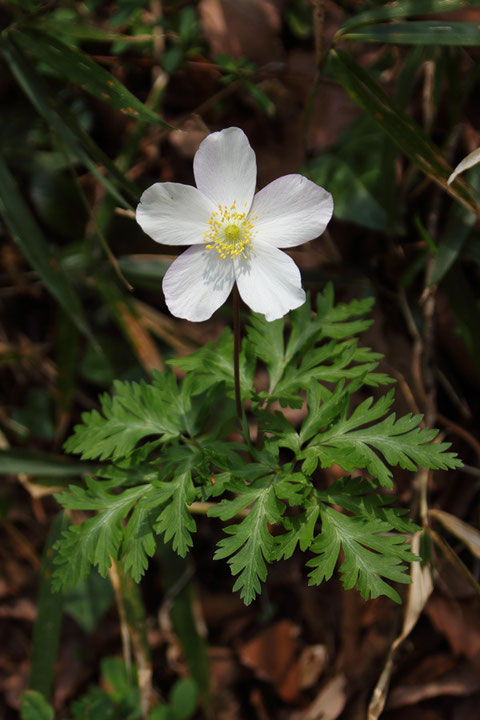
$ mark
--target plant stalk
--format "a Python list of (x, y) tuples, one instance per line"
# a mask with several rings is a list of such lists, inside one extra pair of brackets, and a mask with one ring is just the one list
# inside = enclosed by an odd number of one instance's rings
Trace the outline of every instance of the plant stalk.
[(233, 290), (233, 314), (234, 336), (234, 378), (235, 394), (236, 410), (239, 420), (242, 421), (242, 409), (240, 389), (240, 373), (239, 366), (240, 344), (240, 323), (239, 300), (239, 295), (237, 286), (235, 283)]

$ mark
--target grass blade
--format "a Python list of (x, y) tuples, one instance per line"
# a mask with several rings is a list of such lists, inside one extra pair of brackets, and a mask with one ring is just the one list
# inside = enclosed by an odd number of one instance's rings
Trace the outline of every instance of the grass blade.
[(0, 212), (9, 231), (26, 258), (42, 279), (47, 289), (55, 298), (74, 323), (88, 338), (93, 339), (84, 315), (80, 300), (52, 254), (44, 236), (19, 192), (15, 182), (8, 168), (0, 155)]
[(0, 475), (25, 473), (41, 477), (47, 476), (51, 478), (72, 478), (94, 470), (98, 466), (87, 463), (76, 461), (66, 461), (63, 457), (52, 454), (38, 452), (21, 448), (14, 448), (12, 449), (0, 450)]
[(107, 156), (81, 127), (71, 112), (56, 99), (52, 98), (48, 88), (34, 71), (28, 61), (14, 43), (7, 37), (3, 37), (1, 47), (3, 55), (12, 73), (35, 108), (51, 129), (55, 132), (67, 151), (84, 165), (108, 191), (122, 207), (131, 208), (131, 204), (123, 197), (112, 183), (97, 167), (97, 163), (104, 166), (120, 187), (124, 189), (132, 199), (137, 200), (140, 194), (133, 185), (126, 180), (124, 176)]
[(430, 140), (425, 133), (400, 107), (396, 106), (381, 88), (364, 69), (360, 67), (350, 55), (342, 51), (331, 51), (330, 56), (331, 67), (338, 80), (356, 104), (363, 108), (391, 138), (404, 154), (408, 156), (417, 167), (480, 218), (480, 210), (469, 184), (458, 177), (454, 187), (448, 185), (451, 169), (439, 149)]
[(348, 31), (342, 35), (344, 39), (366, 42), (376, 42), (394, 44), (448, 46), (475, 46), (480, 45), (480, 34), (477, 23), (465, 22), (453, 22), (419, 21), (417, 22), (405, 22), (367, 26), (362, 29)]
[(337, 35), (342, 35), (352, 28), (357, 27), (361, 25), (386, 21), (397, 18), (403, 18), (431, 13), (439, 13), (469, 7), (475, 7), (480, 6), (480, 0), (398, 0), (398, 1), (385, 4), (362, 12), (346, 21), (340, 29)]
[(52, 548), (60, 537), (62, 532), (68, 525), (66, 518), (63, 512), (57, 515), (52, 525), (47, 539), (43, 557), (37, 608), (37, 614), (34, 625), (31, 662), (29, 682), (29, 689), (39, 691), (46, 699), (50, 698), (54, 675), (54, 669), (60, 635), (63, 607), (63, 595), (59, 593), (52, 593), (51, 578), (54, 567)]
[[(445, 275), (460, 256), (463, 248), (476, 222), (476, 216), (464, 207), (455, 203), (450, 209), (445, 228), (439, 241), (428, 281), (429, 286), (438, 285)], [(476, 188), (480, 179), (480, 168), (473, 168), (469, 174), (472, 183)]]
[(191, 569), (186, 559), (181, 558), (166, 545), (160, 545), (158, 549), (163, 581), (171, 603), (171, 616), (175, 631), (181, 643), (186, 662), (192, 677), (195, 681), (199, 690), (201, 704), (208, 711), (210, 700), (209, 660), (207, 652), (207, 642), (200, 634), (194, 612), (194, 607), (196, 591), (195, 585), (190, 576)]
[(439, 509), (430, 509), (429, 516), (436, 519), (448, 530), (465, 544), (470, 551), (475, 557), (480, 558), (480, 531), (452, 514)]
[(38, 31), (38, 28), (24, 28), (11, 31), (14, 42), (25, 50), (30, 52), (68, 81), (80, 87), (96, 97), (119, 110), (130, 117), (152, 123), (161, 124), (166, 127), (171, 128), (158, 114), (146, 106), (112, 75), (83, 52), (59, 40), (53, 35)]
[(446, 293), (450, 307), (457, 323), (457, 332), (464, 342), (476, 367), (480, 371), (480, 335), (478, 331), (480, 324), (480, 312), (476, 298), (475, 292), (472, 288), (469, 279), (460, 264), (456, 262), (443, 278), (442, 287)]
[(82, 22), (78, 18), (74, 19), (64, 19), (60, 20), (48, 14), (48, 16), (37, 19), (35, 27), (46, 31), (50, 34), (60, 36), (74, 38), (80, 41), (90, 41), (109, 43), (117, 42), (119, 41), (136, 45), (144, 45), (153, 42), (152, 35), (143, 34), (140, 36), (123, 34)]

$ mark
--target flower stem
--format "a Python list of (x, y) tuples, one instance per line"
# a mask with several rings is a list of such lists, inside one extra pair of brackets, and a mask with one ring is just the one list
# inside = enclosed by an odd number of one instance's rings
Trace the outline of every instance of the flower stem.
[(239, 301), (239, 295), (237, 286), (235, 283), (233, 290), (233, 314), (234, 336), (234, 379), (235, 393), (236, 411), (240, 421), (242, 420), (242, 409), (240, 389), (240, 375), (239, 366), (240, 344), (240, 324)]

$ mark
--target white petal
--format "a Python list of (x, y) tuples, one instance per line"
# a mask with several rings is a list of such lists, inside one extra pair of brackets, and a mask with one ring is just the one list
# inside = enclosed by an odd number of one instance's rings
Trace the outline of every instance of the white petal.
[(194, 172), (196, 184), (199, 190), (216, 205), (230, 206), (234, 201), (239, 212), (249, 210), (254, 196), (256, 183), (256, 163), (255, 154), (242, 130), (234, 126), (208, 135), (201, 144), (194, 158)]
[(244, 302), (254, 311), (264, 314), (268, 322), (283, 317), (288, 311), (298, 307), (305, 302), (305, 293), (301, 286), (301, 276), (298, 268), (292, 259), (282, 251), (270, 246), (256, 243), (246, 259), (235, 259), (236, 271), (236, 279), (240, 295)]
[(331, 194), (321, 187), (301, 175), (294, 174), (281, 177), (271, 183), (256, 194), (251, 211), (252, 215), (257, 217), (253, 222), (257, 238), (261, 242), (280, 248), (293, 247), (314, 239), (323, 233), (333, 213), (333, 199)]
[(204, 233), (208, 228), (208, 222), (212, 213), (215, 209), (209, 199), (202, 194), (197, 188), (177, 183), (165, 182), (167, 183), (157, 183), (145, 190), (140, 199), (136, 214), (137, 221), (145, 232), (157, 242), (169, 245), (190, 245), (204, 243)]
[(232, 289), (234, 282), (234, 266), (230, 259), (222, 260), (215, 250), (207, 249), (204, 245), (192, 247), (185, 251), (172, 263), (163, 280), (163, 289), (167, 305), (171, 313), (177, 317), (196, 322), (207, 320), (226, 300)]

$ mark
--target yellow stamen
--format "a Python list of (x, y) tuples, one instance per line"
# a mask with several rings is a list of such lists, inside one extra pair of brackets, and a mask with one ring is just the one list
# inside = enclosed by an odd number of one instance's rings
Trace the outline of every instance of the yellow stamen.
[(251, 221), (257, 218), (253, 216), (247, 216), (246, 212), (239, 213), (236, 209), (235, 201), (230, 207), (219, 205), (218, 210), (213, 212), (208, 223), (208, 228), (204, 235), (207, 249), (214, 249), (222, 259), (230, 258), (231, 259), (240, 255), (246, 259), (248, 250), (251, 250), (251, 245), (254, 227)]

